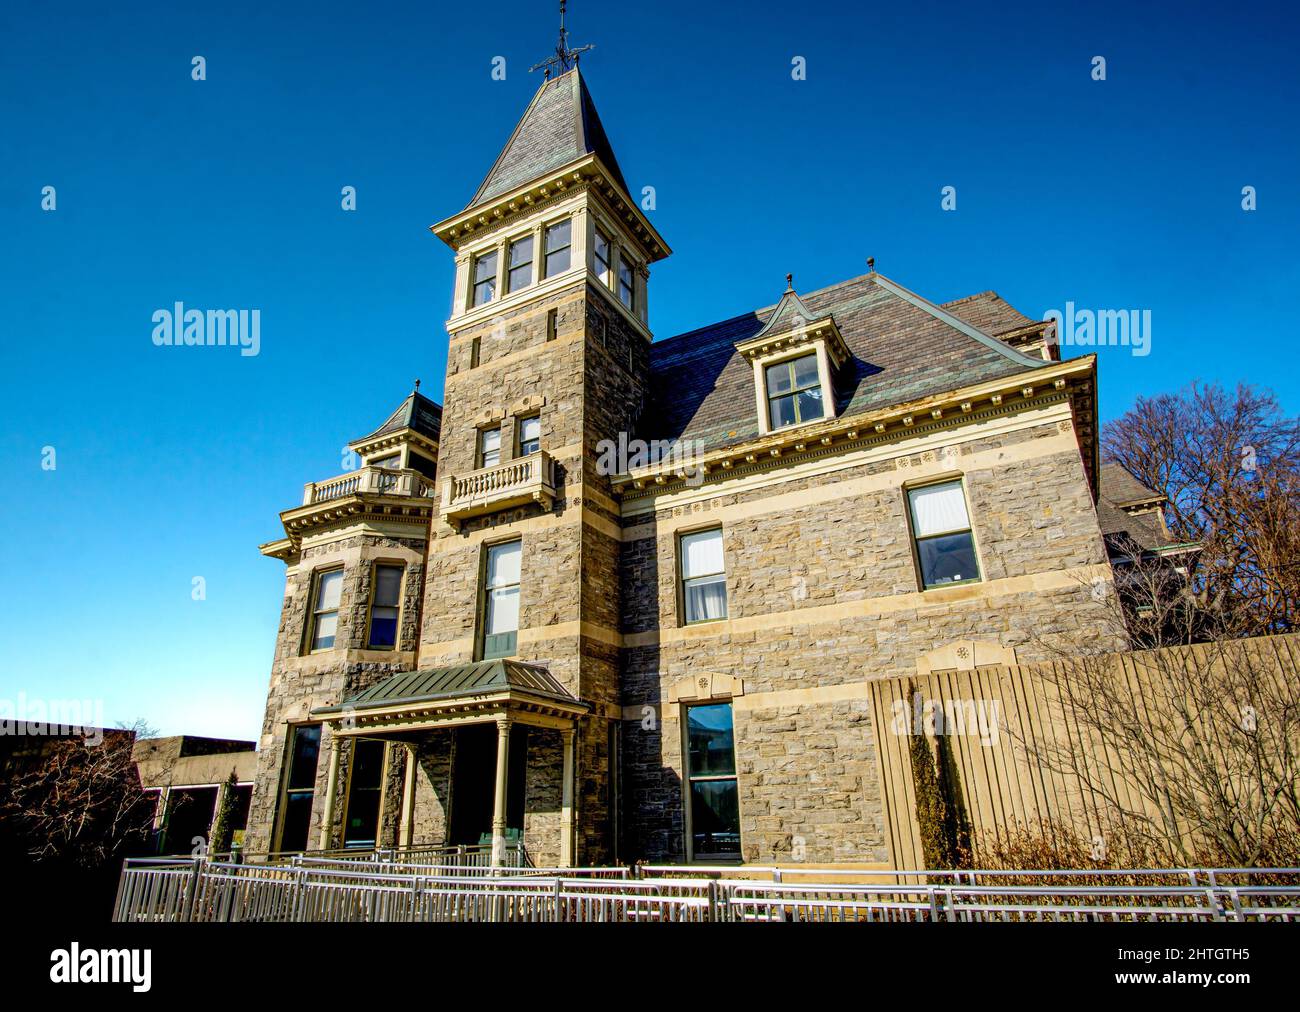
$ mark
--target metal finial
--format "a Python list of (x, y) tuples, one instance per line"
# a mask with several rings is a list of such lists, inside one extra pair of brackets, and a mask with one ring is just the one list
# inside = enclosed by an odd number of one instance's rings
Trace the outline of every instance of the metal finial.
[(869, 270), (869, 272), (874, 273), (875, 271), (875, 257), (867, 257), (867, 263)]
[(787, 291), (793, 291), (793, 277), (792, 273), (787, 273), (786, 277), (787, 283)]
[(414, 382), (414, 391), (418, 394), (420, 386), (421, 381), (417, 378)]
[(563, 73), (578, 66), (580, 55), (596, 47), (590, 44), (570, 49), (568, 42), (569, 34), (565, 24), (567, 1), (560, 0), (560, 25), (559, 38), (554, 55), (530, 68), (530, 72), (540, 69), (544, 71), (544, 78), (549, 81), (552, 71)]

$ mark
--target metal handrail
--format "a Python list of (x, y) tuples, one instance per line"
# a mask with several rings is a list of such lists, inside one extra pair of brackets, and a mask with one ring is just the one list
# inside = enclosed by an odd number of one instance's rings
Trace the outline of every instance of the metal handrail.
[[(1044, 921), (1083, 920), (1300, 920), (1300, 885), (1213, 885), (1206, 869), (1149, 869), (1145, 871), (1200, 877), (1199, 884), (1128, 886), (1067, 885), (1055, 874), (1040, 876), (1040, 883), (861, 884), (838, 882), (796, 883), (683, 875), (626, 878), (626, 869), (490, 869), (488, 874), (454, 865), (399, 865), (382, 859), (341, 863), (251, 864), (195, 859), (186, 864), (157, 859), (130, 859), (123, 871), (113, 918), (120, 921), (431, 921), (828, 920)], [(1271, 869), (1276, 874), (1300, 876), (1300, 869)], [(1245, 869), (1214, 869), (1218, 875), (1245, 873)]]

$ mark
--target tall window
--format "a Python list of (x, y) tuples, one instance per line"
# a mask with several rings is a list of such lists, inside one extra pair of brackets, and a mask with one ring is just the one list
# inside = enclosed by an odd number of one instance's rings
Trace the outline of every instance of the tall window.
[(534, 239), (531, 235), (512, 242), (509, 247), (509, 270), (507, 278), (507, 292), (515, 292), (532, 283), (533, 253)]
[(369, 623), (368, 646), (372, 648), (388, 649), (396, 646), (402, 578), (404, 566), (391, 564), (375, 564), (373, 571), (373, 584)]
[(495, 250), (477, 257), (474, 263), (473, 300), (473, 306), (479, 306), (489, 302), (496, 296), (496, 286), (498, 255)]
[(774, 429), (824, 417), (823, 395), (816, 354), (812, 353), (768, 366), (765, 371), (770, 427)]
[(479, 429), (478, 466), (482, 469), (496, 466), (500, 461), (500, 451), (501, 433), (499, 428)]
[(519, 451), (519, 456), (526, 456), (540, 451), (540, 417), (535, 415), (520, 420), (518, 429)]
[(288, 764), (282, 808), (281, 835), (279, 849), (283, 851), (301, 851), (307, 848), (320, 744), (321, 725), (295, 725), (289, 744)]
[(696, 860), (713, 858), (736, 859), (740, 857), (740, 827), (734, 743), (732, 703), (716, 703), (692, 706), (687, 709), (687, 770), (689, 786), (691, 857)]
[(910, 490), (908, 494), (914, 540), (924, 588), (977, 581), (980, 577), (966, 501), (961, 481), (957, 480)]
[(721, 528), (684, 535), (680, 538), (680, 551), (683, 605), (686, 624), (726, 618), (728, 614), (722, 533)]
[(630, 310), (634, 305), (634, 267), (620, 255), (618, 270), (618, 292), (619, 298)]
[(568, 270), (570, 265), (571, 241), (571, 223), (568, 218), (547, 228), (545, 232), (545, 276), (549, 278)]
[(516, 652), (519, 611), (521, 564), (521, 541), (514, 541), (489, 546), (487, 550), (483, 598), (483, 638), (481, 655), (483, 659), (511, 656)]
[(610, 241), (598, 228), (595, 232), (593, 256), (595, 272), (600, 280), (607, 286), (611, 286), (611, 262), (612, 258)]
[(384, 742), (374, 739), (355, 739), (353, 743), (344, 828), (343, 847), (357, 847), (372, 848), (376, 845), (384, 763)]
[(309, 638), (310, 650), (331, 649), (335, 643), (343, 577), (343, 572), (340, 568), (320, 573), (317, 578), (316, 590), (313, 600), (311, 631)]

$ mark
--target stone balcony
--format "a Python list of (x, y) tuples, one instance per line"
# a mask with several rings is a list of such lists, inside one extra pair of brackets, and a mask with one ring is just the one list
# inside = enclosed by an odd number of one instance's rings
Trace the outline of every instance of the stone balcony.
[(303, 506), (308, 506), (356, 495), (371, 494), (417, 498), (432, 497), (436, 494), (433, 481), (417, 471), (409, 469), (393, 469), (371, 466), (366, 466), (357, 470), (320, 482), (307, 483), (304, 487)]
[(465, 519), (532, 502), (540, 502), (545, 509), (549, 509), (555, 497), (554, 461), (545, 451), (541, 450), (527, 456), (461, 475), (450, 475), (443, 477), (441, 515), (445, 521), (455, 526)]

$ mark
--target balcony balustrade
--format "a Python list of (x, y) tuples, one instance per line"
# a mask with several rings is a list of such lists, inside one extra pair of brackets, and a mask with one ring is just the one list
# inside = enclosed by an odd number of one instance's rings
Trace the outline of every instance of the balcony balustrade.
[(548, 510), (555, 497), (554, 461), (545, 451), (540, 450), (527, 456), (461, 475), (449, 475), (443, 478), (441, 514), (446, 521), (455, 525), (468, 518), (535, 501)]
[(307, 483), (304, 487), (303, 506), (312, 505), (359, 494), (377, 494), (406, 497), (434, 497), (436, 493), (434, 482), (419, 472), (411, 469), (394, 469), (371, 466), (365, 466), (355, 471), (320, 482)]

